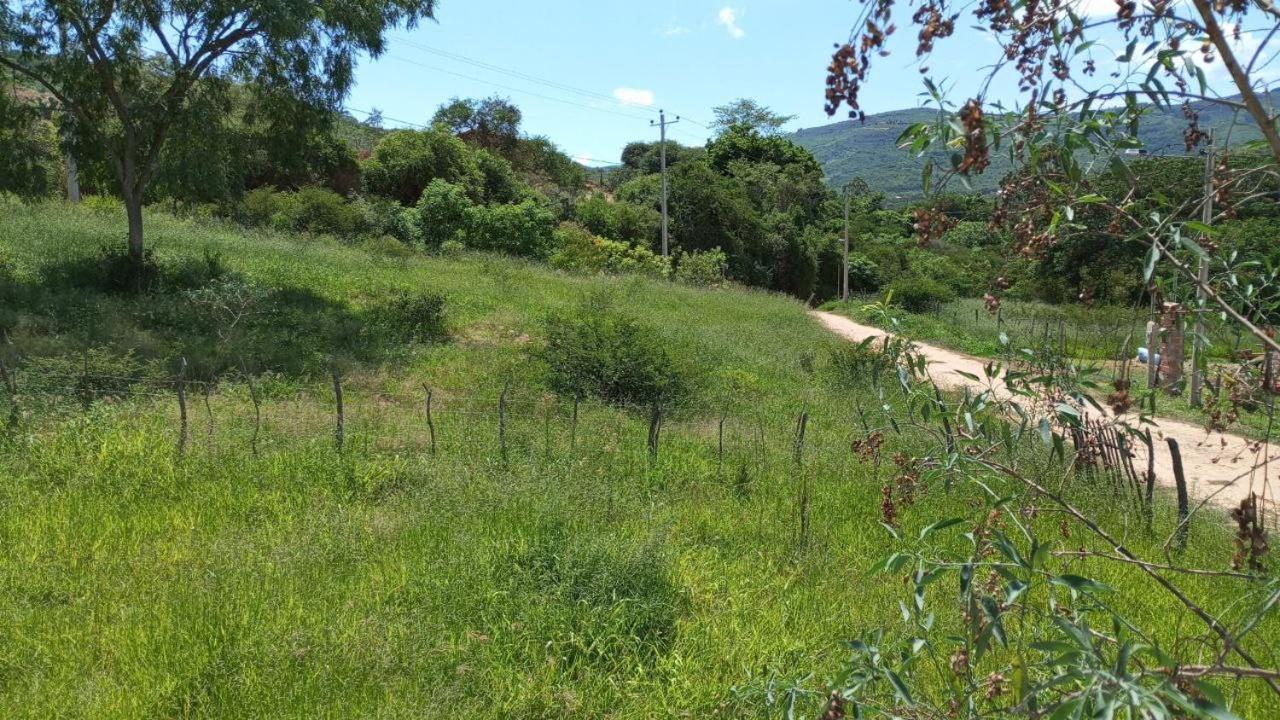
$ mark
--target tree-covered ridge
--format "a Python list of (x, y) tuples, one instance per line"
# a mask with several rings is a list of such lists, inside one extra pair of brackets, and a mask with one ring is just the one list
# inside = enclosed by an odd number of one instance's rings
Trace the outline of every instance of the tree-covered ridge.
[[(831, 187), (840, 187), (854, 177), (866, 178), (873, 189), (886, 193), (891, 203), (898, 204), (922, 197), (922, 173), (926, 159), (898, 148), (899, 135), (913, 124), (938, 122), (938, 111), (927, 108), (912, 108), (867, 115), (864, 121), (848, 120), (818, 127), (801, 129), (787, 137), (811, 152), (818, 159)], [(1182, 107), (1162, 108), (1146, 105), (1138, 135), (1146, 151), (1153, 155), (1180, 155), (1186, 152), (1183, 134), (1188, 125)], [(1233, 114), (1218, 103), (1191, 103), (1190, 109), (1199, 115), (1199, 126), (1205, 130), (1212, 128), (1223, 144), (1240, 145), (1258, 140), (1262, 136), (1255, 126), (1240, 123)], [(991, 166), (982, 174), (968, 178), (968, 190), (985, 193), (994, 192), (1001, 178), (1012, 167), (1003, 153), (992, 153)], [(931, 152), (926, 155), (942, 168), (951, 167), (950, 152)], [(1280, 91), (1274, 91), (1271, 97), (1280, 101)], [(958, 183), (954, 190), (962, 190)]]

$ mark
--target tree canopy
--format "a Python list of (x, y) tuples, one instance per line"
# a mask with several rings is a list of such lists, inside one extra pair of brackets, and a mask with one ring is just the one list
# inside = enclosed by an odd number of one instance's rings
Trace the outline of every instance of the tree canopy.
[(778, 134), (784, 125), (795, 119), (796, 115), (782, 115), (752, 99), (742, 98), (727, 104), (713, 108), (715, 119), (712, 124), (712, 129), (718, 133), (724, 133), (737, 125), (767, 135)]
[(136, 270), (143, 264), (142, 202), (163, 148), (180, 125), (199, 126), (193, 118), (218, 119), (228, 108), (227, 86), (236, 81), (258, 92), (257, 108), (263, 113), (289, 119), (295, 127), (328, 120), (350, 88), (357, 56), (383, 52), (387, 28), (432, 17), (435, 0), (335, 0), (322, 6), (273, 0), (194, 3), (159, 0), (143, 3), (121, 3), (92, 0), (20, 0), (0, 8), (0, 66), (33, 82), (56, 100), (65, 114), (62, 132), (78, 156), (105, 158), (113, 172), (129, 221), (129, 253)]

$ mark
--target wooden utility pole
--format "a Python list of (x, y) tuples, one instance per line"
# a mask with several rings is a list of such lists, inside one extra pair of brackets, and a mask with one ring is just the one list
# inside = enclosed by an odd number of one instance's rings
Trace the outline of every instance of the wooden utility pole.
[[(1207, 286), (1209, 279), (1209, 258), (1207, 253), (1202, 253), (1199, 259), (1197, 294), (1196, 321), (1192, 342), (1192, 373), (1190, 387), (1190, 404), (1194, 407), (1201, 407), (1205, 373), (1203, 366), (1206, 365), (1204, 336), (1206, 331), (1204, 317), (1207, 300)], [(1211, 128), (1205, 154), (1205, 161), (1203, 185), (1202, 223), (1206, 226), (1212, 225), (1214, 192), (1213, 176), (1215, 151), (1213, 130)], [(1201, 235), (1202, 247), (1206, 236)]]
[(650, 121), (651, 126), (656, 126), (660, 128), (660, 153), (661, 175), (661, 207), (662, 223), (661, 229), (662, 257), (669, 257), (668, 191), (667, 157), (666, 152), (666, 130), (668, 126), (678, 123), (681, 119), (678, 115), (674, 121), (666, 121), (664, 110), (660, 110), (660, 118), (658, 122)]
[(841, 296), (842, 300), (848, 300), (850, 295), (849, 280), (849, 254), (850, 232), (850, 190), (847, 184), (843, 187), (844, 201), (844, 227)]

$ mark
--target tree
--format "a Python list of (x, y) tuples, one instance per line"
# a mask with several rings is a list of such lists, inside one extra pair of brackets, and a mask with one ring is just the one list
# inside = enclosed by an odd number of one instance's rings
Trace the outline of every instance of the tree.
[(225, 108), (225, 93), (203, 91), (237, 81), (248, 83), (263, 92), (265, 112), (296, 110), (295, 103), (334, 110), (350, 87), (357, 54), (376, 56), (384, 50), (386, 29), (432, 17), (435, 0), (338, 0), (323, 6), (275, 1), (186, 3), (162, 0), (128, 4), (97, 0), (25, 0), (0, 8), (0, 66), (33, 81), (56, 99), (69, 118), (63, 129), (78, 155), (101, 155), (109, 161), (125, 208), (129, 226), (128, 253), (140, 283), (144, 258), (142, 205), (158, 160), (176, 125), (195, 116), (215, 119)]
[(796, 115), (783, 115), (776, 113), (769, 108), (751, 99), (742, 98), (727, 104), (715, 107), (713, 111), (715, 118), (711, 128), (718, 133), (724, 133), (734, 127), (738, 126), (767, 135), (777, 134), (785, 124), (795, 119)]
[(373, 193), (396, 199), (404, 205), (410, 206), (416, 203), (427, 185), (434, 179), (440, 179), (461, 186), (474, 201), (482, 202), (485, 195), (485, 177), (477, 161), (475, 151), (444, 128), (438, 126), (426, 131), (400, 130), (389, 133), (379, 141), (364, 168), (365, 186)]
[(432, 125), (444, 125), (452, 132), (468, 142), (489, 150), (502, 151), (510, 150), (520, 137), (519, 127), (522, 119), (522, 114), (518, 107), (508, 100), (497, 96), (492, 96), (481, 100), (454, 98), (439, 108), (433, 118)]

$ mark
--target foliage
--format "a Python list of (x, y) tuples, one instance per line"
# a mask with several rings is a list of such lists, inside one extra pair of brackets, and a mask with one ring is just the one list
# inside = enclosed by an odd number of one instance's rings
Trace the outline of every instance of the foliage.
[(571, 312), (550, 314), (546, 323), (546, 343), (538, 354), (546, 368), (546, 383), (555, 391), (565, 397), (595, 397), (611, 403), (630, 406), (654, 404), (673, 405), (687, 399), (693, 390), (693, 370), (673, 344), (653, 327), (638, 320), (607, 298), (593, 297)]
[(41, 118), (33, 98), (28, 96), (25, 102), (7, 92), (0, 92), (0, 194), (11, 193), (22, 198), (32, 199), (50, 196), (56, 192), (62, 175), (62, 165), (59, 158), (56, 130), (53, 124)]
[(254, 190), (245, 195), (242, 218), (251, 225), (268, 226), (281, 231), (303, 231), (320, 234), (325, 233), (346, 237), (352, 237), (369, 229), (366, 216), (362, 208), (349, 202), (340, 195), (328, 189), (316, 187), (305, 187), (295, 192), (282, 192), (268, 186)]
[(577, 223), (563, 221), (555, 232), (555, 252), (550, 259), (551, 266), (563, 269), (593, 272), (638, 274), (658, 278), (667, 278), (673, 273), (670, 260), (654, 253), (646, 248), (606, 239), (595, 235)]
[(473, 150), (441, 126), (424, 131), (399, 130), (389, 133), (380, 140), (364, 167), (364, 186), (371, 192), (395, 199), (405, 206), (412, 206), (418, 201), (427, 185), (434, 180), (442, 180), (461, 187), (473, 201), (483, 201), (485, 193), (485, 177), (480, 168)]
[(141, 207), (168, 139), (177, 132), (215, 123), (230, 110), (231, 98), (226, 89), (235, 81), (252, 85), (258, 94), (257, 109), (268, 117), (285, 117), (289, 126), (302, 129), (310, 119), (326, 122), (351, 85), (356, 56), (381, 54), (386, 29), (433, 16), (434, 0), (415, 0), (337, 7), (323, 14), (301, 5), (270, 3), (247, 6), (221, 4), (54, 2), (38, 0), (0, 14), (0, 65), (40, 85), (68, 115), (62, 128), (76, 156), (88, 162), (108, 159), (130, 223), (128, 244), (131, 261), (140, 269), (145, 257)]
[(428, 247), (434, 249), (451, 240), (462, 240), (466, 237), (472, 212), (475, 206), (462, 187), (436, 178), (426, 187), (414, 208), (406, 211), (406, 223), (409, 227), (411, 236)]
[(475, 206), (466, 209), (466, 244), (469, 248), (507, 253), (513, 255), (542, 259), (548, 257), (553, 249), (555, 218), (551, 212), (532, 200), (513, 205)]
[[(656, 141), (632, 142), (626, 145), (620, 155), (624, 168), (644, 174), (658, 173), (661, 169), (661, 143)], [(666, 145), (666, 162), (669, 170), (685, 162), (699, 159), (703, 154), (702, 148), (685, 146), (675, 141), (668, 141)]]
[(778, 134), (783, 126), (797, 117), (793, 115), (781, 115), (754, 100), (742, 98), (730, 103), (713, 108), (714, 119), (712, 129), (721, 134), (737, 127), (767, 135)]
[(875, 263), (864, 255), (851, 253), (849, 257), (848, 269), (849, 277), (849, 288), (851, 292), (873, 292), (879, 289), (883, 281), (879, 268)]
[(495, 95), (481, 100), (454, 98), (439, 108), (432, 119), (432, 125), (441, 125), (465, 141), (485, 149), (502, 151), (510, 149), (519, 139), (519, 127), (522, 117), (521, 110), (508, 100)]
[(624, 202), (612, 202), (599, 193), (587, 197), (578, 203), (575, 213), (577, 221), (592, 233), (609, 239), (651, 247), (659, 240), (661, 215), (651, 208)]
[(445, 299), (441, 294), (430, 292), (401, 292), (382, 304), (374, 307), (369, 312), (371, 322), (382, 327), (387, 336), (398, 342), (431, 342), (443, 340), (448, 335), (445, 317)]
[(926, 276), (902, 276), (892, 281), (887, 288), (888, 296), (893, 304), (913, 312), (923, 312), (934, 309), (955, 299), (955, 293), (946, 285)]
[(783, 168), (798, 164), (805, 171), (821, 176), (821, 169), (813, 155), (802, 147), (783, 137), (764, 135), (756, 130), (742, 126), (732, 126), (707, 145), (707, 160), (714, 169), (724, 174), (733, 162), (744, 162), (752, 164), (766, 163)]
[(709, 287), (721, 284), (724, 279), (724, 269), (727, 264), (727, 256), (717, 248), (707, 251), (688, 253), (680, 252), (676, 254), (674, 278), (678, 281), (691, 285)]

